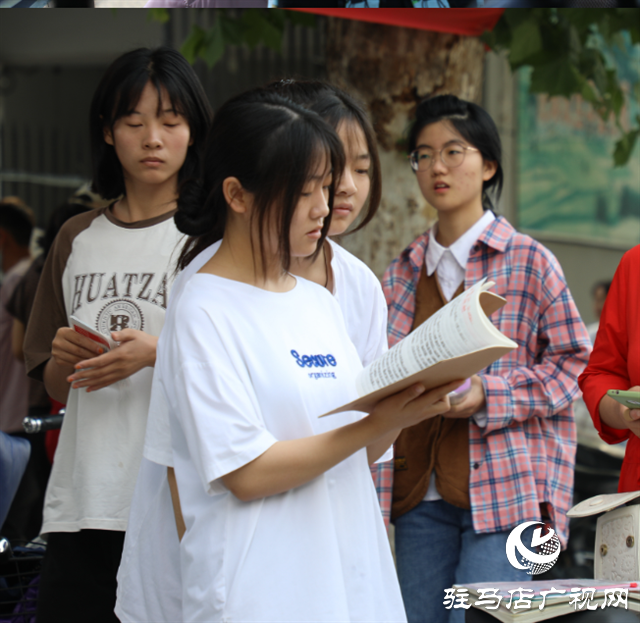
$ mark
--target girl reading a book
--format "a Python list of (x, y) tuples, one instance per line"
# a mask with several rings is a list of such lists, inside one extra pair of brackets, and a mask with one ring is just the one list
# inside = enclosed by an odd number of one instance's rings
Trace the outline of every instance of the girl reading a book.
[[(316, 112), (335, 129), (341, 139), (346, 154), (346, 164), (335, 194), (330, 230), (319, 254), (309, 258), (293, 258), (291, 272), (324, 286), (335, 296), (342, 310), (348, 333), (358, 352), (365, 367), (388, 350), (386, 327), (387, 323), (387, 308), (379, 279), (364, 263), (330, 238), (353, 233), (365, 227), (374, 217), (380, 204), (381, 192), (381, 170), (374, 129), (362, 104), (341, 89), (323, 81), (286, 79), (270, 84), (268, 88)], [(382, 478), (386, 472), (380, 470), (380, 463), (392, 459), (391, 452), (371, 467), (385, 524), (389, 526), (391, 507), (390, 488)]]
[[(179, 182), (198, 171), (200, 148), (211, 121), (211, 109), (195, 72), (180, 54), (168, 48), (134, 50), (115, 60), (105, 73), (93, 97), (90, 112), (94, 190), (113, 202), (110, 206), (71, 218), (61, 229), (46, 260), (29, 323), (24, 349), (29, 374), (44, 381), (49, 394), (67, 407), (46, 496), (42, 532), (49, 535), (41, 579), (37, 621), (115, 621), (116, 580), (133, 489), (141, 457), (158, 336), (162, 326), (177, 256), (176, 252), (183, 237), (173, 222)], [(71, 315), (120, 343), (106, 354), (103, 347), (68, 327)]]
[(203, 157), (202, 193), (181, 194), (176, 222), (191, 237), (179, 260), (185, 270), (213, 240), (223, 236), (219, 248), (173, 297), (159, 346), (154, 391), (161, 391), (169, 412), (175, 472), (186, 529), (180, 545), (183, 620), (294, 621), (403, 621), (405, 616), (386, 536), (368, 466), (386, 450), (401, 428), (450, 409), (446, 395), (454, 384), (427, 392), (415, 386), (382, 402), (367, 416), (351, 412), (323, 418), (317, 417), (355, 397), (355, 375), (363, 365), (348, 336), (338, 303), (325, 288), (288, 272), (292, 259), (318, 254), (329, 227), (336, 175), (343, 170), (344, 158), (339, 137), (319, 116), (274, 94), (256, 90), (234, 98), (218, 109)]
[[(290, 272), (325, 287), (335, 296), (344, 317), (347, 332), (365, 366), (387, 351), (387, 307), (379, 280), (366, 265), (329, 238), (359, 229), (372, 220), (379, 206), (381, 190), (381, 174), (374, 131), (362, 106), (348, 94), (325, 82), (287, 79), (270, 84), (266, 88), (316, 112), (336, 130), (344, 148), (346, 161), (335, 191), (332, 218), (327, 237), (319, 252), (307, 257), (292, 257)], [(120, 572), (116, 612), (122, 621), (135, 620), (173, 621), (181, 617), (181, 595), (178, 554), (179, 549), (174, 522), (174, 512), (169, 501), (166, 474), (159, 466), (167, 465), (171, 474), (173, 459), (168, 423), (160, 425), (159, 408), (152, 408), (145, 451), (131, 513), (131, 528), (128, 533)], [(181, 291), (183, 283), (213, 256), (220, 246), (218, 242), (206, 248), (191, 262), (177, 279), (172, 296)], [(166, 586), (169, 582), (168, 572), (174, 576), (171, 590), (165, 589), (160, 596), (146, 591), (147, 579), (160, 569)], [(390, 515), (390, 494), (387, 489), (380, 499), (386, 526)], [(173, 491), (176, 520), (182, 531), (177, 487)], [(391, 460), (390, 450), (379, 460)], [(156, 545), (159, 541), (165, 544), (160, 550)], [(142, 560), (155, 562), (142, 565)], [(376, 474), (377, 463), (371, 469)]]
[(389, 307), (389, 344), (395, 344), (455, 296), (484, 277), (496, 284), (491, 290), (507, 299), (507, 304), (490, 318), (500, 331), (520, 346), (471, 379), (471, 388), (461, 401), (446, 413), (402, 431), (396, 443), (392, 519), (395, 525), (398, 572), (409, 622), (463, 622), (464, 608), (447, 610), (443, 604), (444, 590), (456, 583), (521, 580), (532, 577), (510, 565), (505, 554), (506, 539), (513, 528), (524, 521), (549, 521), (566, 547), (568, 526), (566, 512), (571, 506), (576, 434), (571, 405), (578, 393), (577, 377), (589, 357), (589, 340), (558, 263), (550, 251), (526, 235), (518, 234), (503, 217), (496, 216), (490, 194), (497, 200), (502, 186), (501, 147), (497, 128), (490, 117), (480, 106), (445, 94), (421, 102), (409, 134), (410, 161), (424, 198), (438, 211), (438, 223), (408, 246), (385, 272), (383, 286)]

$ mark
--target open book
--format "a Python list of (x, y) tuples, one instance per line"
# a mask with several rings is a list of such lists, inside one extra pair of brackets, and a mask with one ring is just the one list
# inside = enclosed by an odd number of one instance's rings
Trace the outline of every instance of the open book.
[(359, 398), (324, 415), (350, 411), (370, 412), (379, 401), (420, 381), (428, 390), (455, 380), (469, 378), (518, 346), (515, 342), (503, 335), (491, 322), (488, 317), (506, 303), (505, 299), (488, 290), (495, 284), (483, 279), (451, 301), (383, 355), (361, 371), (356, 380)]
[(615, 608), (621, 610), (640, 611), (640, 590), (637, 582), (625, 583), (615, 583), (607, 580), (571, 579), (556, 579), (519, 582), (494, 582), (460, 585), (454, 585), (445, 601), (445, 605), (456, 607), (472, 606), (484, 610), (503, 623), (535, 623), (572, 613), (590, 611), (597, 612), (591, 620), (604, 619), (606, 614)]

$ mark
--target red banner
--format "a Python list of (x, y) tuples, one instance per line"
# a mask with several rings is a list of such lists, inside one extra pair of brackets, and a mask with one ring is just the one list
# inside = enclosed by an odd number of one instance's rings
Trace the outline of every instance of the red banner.
[(409, 28), (473, 36), (480, 36), (483, 32), (492, 30), (505, 9), (474, 8), (466, 9), (435, 8), (421, 9), (387, 9), (375, 8), (371, 9), (361, 8), (348, 9), (332, 8), (297, 8), (293, 10), (303, 11), (330, 16), (379, 23)]

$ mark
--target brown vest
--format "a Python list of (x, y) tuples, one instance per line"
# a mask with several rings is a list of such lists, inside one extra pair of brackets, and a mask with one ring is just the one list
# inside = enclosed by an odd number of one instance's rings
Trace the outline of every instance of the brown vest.
[[(427, 492), (432, 471), (435, 470), (437, 491), (446, 502), (461, 508), (470, 509), (469, 488), (469, 423), (467, 419), (453, 419), (437, 416), (403, 430), (397, 439), (394, 450), (395, 458), (392, 511), (393, 520), (419, 504)], [(416, 289), (416, 309), (412, 331), (446, 304), (435, 273), (428, 277), (424, 265)], [(458, 296), (463, 290), (463, 283), (453, 296)]]

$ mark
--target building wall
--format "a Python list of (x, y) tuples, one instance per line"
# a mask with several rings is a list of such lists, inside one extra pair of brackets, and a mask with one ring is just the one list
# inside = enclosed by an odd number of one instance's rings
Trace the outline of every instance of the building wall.
[[(484, 95), (484, 105), (495, 121), (501, 136), (503, 147), (503, 165), (505, 172), (505, 185), (501, 200), (498, 206), (498, 212), (504, 216), (518, 229), (517, 209), (518, 165), (516, 144), (517, 134), (517, 111), (516, 102), (517, 92), (514, 78), (505, 59), (489, 52), (486, 57)], [(531, 234), (539, 241), (552, 251), (559, 261), (565, 274), (566, 280), (583, 319), (588, 324), (595, 320), (592, 309), (591, 288), (595, 282), (612, 278), (616, 268), (626, 249), (602, 245), (577, 243), (548, 235)]]

